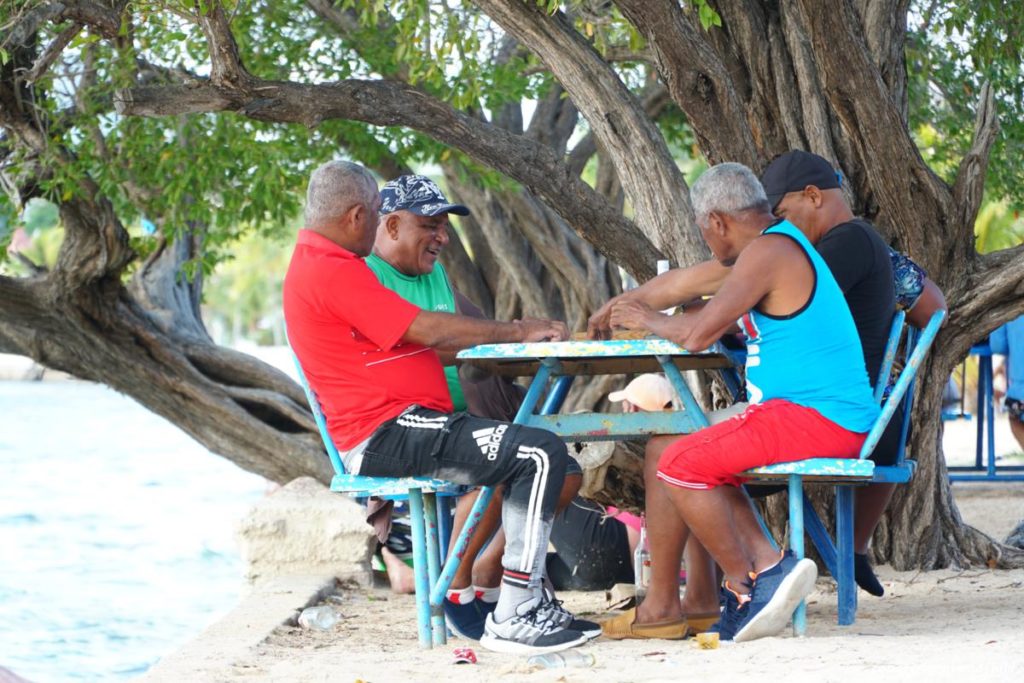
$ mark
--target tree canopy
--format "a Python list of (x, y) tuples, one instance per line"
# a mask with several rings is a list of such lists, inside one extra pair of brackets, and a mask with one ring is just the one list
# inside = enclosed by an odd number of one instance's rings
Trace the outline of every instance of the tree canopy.
[[(0, 350), (22, 353), (79, 376), (107, 383), (181, 425), (210, 448), (274, 480), (328, 472), (300, 391), (287, 378), (254, 360), (212, 344), (198, 311), (203, 280), (244, 232), (279, 235), (295, 223), (310, 169), (338, 155), (363, 162), (385, 180), (413, 168), (435, 169), (456, 199), (473, 209), (443, 257), (457, 286), (497, 316), (550, 315), (579, 328), (592, 310), (621, 288), (618, 266), (640, 279), (651, 276), (659, 256), (687, 266), (708, 256), (694, 225), (682, 169), (735, 160), (760, 170), (773, 156), (794, 147), (815, 150), (843, 170), (854, 209), (874, 220), (889, 240), (924, 265), (946, 292), (952, 316), (924, 373), (913, 449), (923, 464), (913, 488), (895, 508), (879, 552), (906, 566), (938, 566), (1007, 552), (960, 525), (944, 476), (937, 408), (942, 381), (975, 339), (1024, 309), (1022, 246), (977, 250), (973, 230), (984, 196), (1014, 212), (1024, 201), (1020, 152), (1024, 135), (1021, 62), (1024, 7), (994, 0), (952, 5), (924, 0), (842, 0), (825, 13), (811, 0), (583, 0), (559, 3), (528, 0), (262, 1), (28, 0), (0, 7), (0, 157), (2, 241), (9, 242), (29, 200), (43, 197), (58, 206), (65, 238), (53, 267), (0, 275)], [(598, 384), (576, 400), (593, 403), (608, 387)], [(908, 513), (931, 498), (925, 522)]]

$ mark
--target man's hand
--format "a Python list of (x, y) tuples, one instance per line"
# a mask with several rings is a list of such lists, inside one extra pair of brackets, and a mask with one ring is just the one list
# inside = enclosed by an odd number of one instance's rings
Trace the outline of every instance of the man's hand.
[(564, 322), (533, 318), (525, 318), (513, 322), (521, 328), (523, 336), (522, 342), (526, 343), (548, 341), (563, 341), (569, 338), (568, 329)]
[(651, 331), (651, 321), (657, 316), (663, 315), (654, 311), (647, 305), (636, 301), (626, 300), (614, 301), (610, 315), (610, 322), (612, 326), (633, 330)]
[(619, 295), (609, 300), (589, 317), (587, 327), (587, 334), (588, 338), (598, 340), (606, 340), (612, 337), (611, 311), (616, 303), (623, 300), (624, 295)]

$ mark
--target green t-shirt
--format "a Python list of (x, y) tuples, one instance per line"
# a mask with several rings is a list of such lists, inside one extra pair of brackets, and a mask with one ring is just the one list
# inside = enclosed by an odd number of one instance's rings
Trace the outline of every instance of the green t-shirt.
[[(417, 276), (408, 276), (399, 271), (375, 254), (372, 254), (365, 259), (367, 265), (376, 275), (383, 285), (424, 310), (456, 313), (454, 294), (443, 267), (440, 263), (436, 263), (431, 273)], [(450, 394), (455, 411), (465, 410), (466, 403), (458, 378), (457, 366), (451, 365), (444, 368)]]

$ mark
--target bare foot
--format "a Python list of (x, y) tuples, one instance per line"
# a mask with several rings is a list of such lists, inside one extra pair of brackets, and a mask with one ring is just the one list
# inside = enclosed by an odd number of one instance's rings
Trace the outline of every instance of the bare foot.
[(382, 558), (386, 568), (392, 592), (400, 594), (411, 594), (415, 592), (415, 580), (412, 568), (391, 552), (386, 547), (382, 547), (381, 552)]

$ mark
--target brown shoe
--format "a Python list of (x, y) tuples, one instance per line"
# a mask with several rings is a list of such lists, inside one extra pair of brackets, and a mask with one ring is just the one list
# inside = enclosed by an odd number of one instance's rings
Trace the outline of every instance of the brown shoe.
[(686, 638), (688, 627), (685, 619), (670, 620), (645, 623), (636, 623), (636, 607), (617, 616), (601, 622), (602, 635), (611, 639), (668, 639), (673, 640)]
[(709, 613), (702, 613), (685, 616), (689, 627), (688, 636), (692, 636), (709, 631), (721, 618), (721, 613), (717, 611)]

